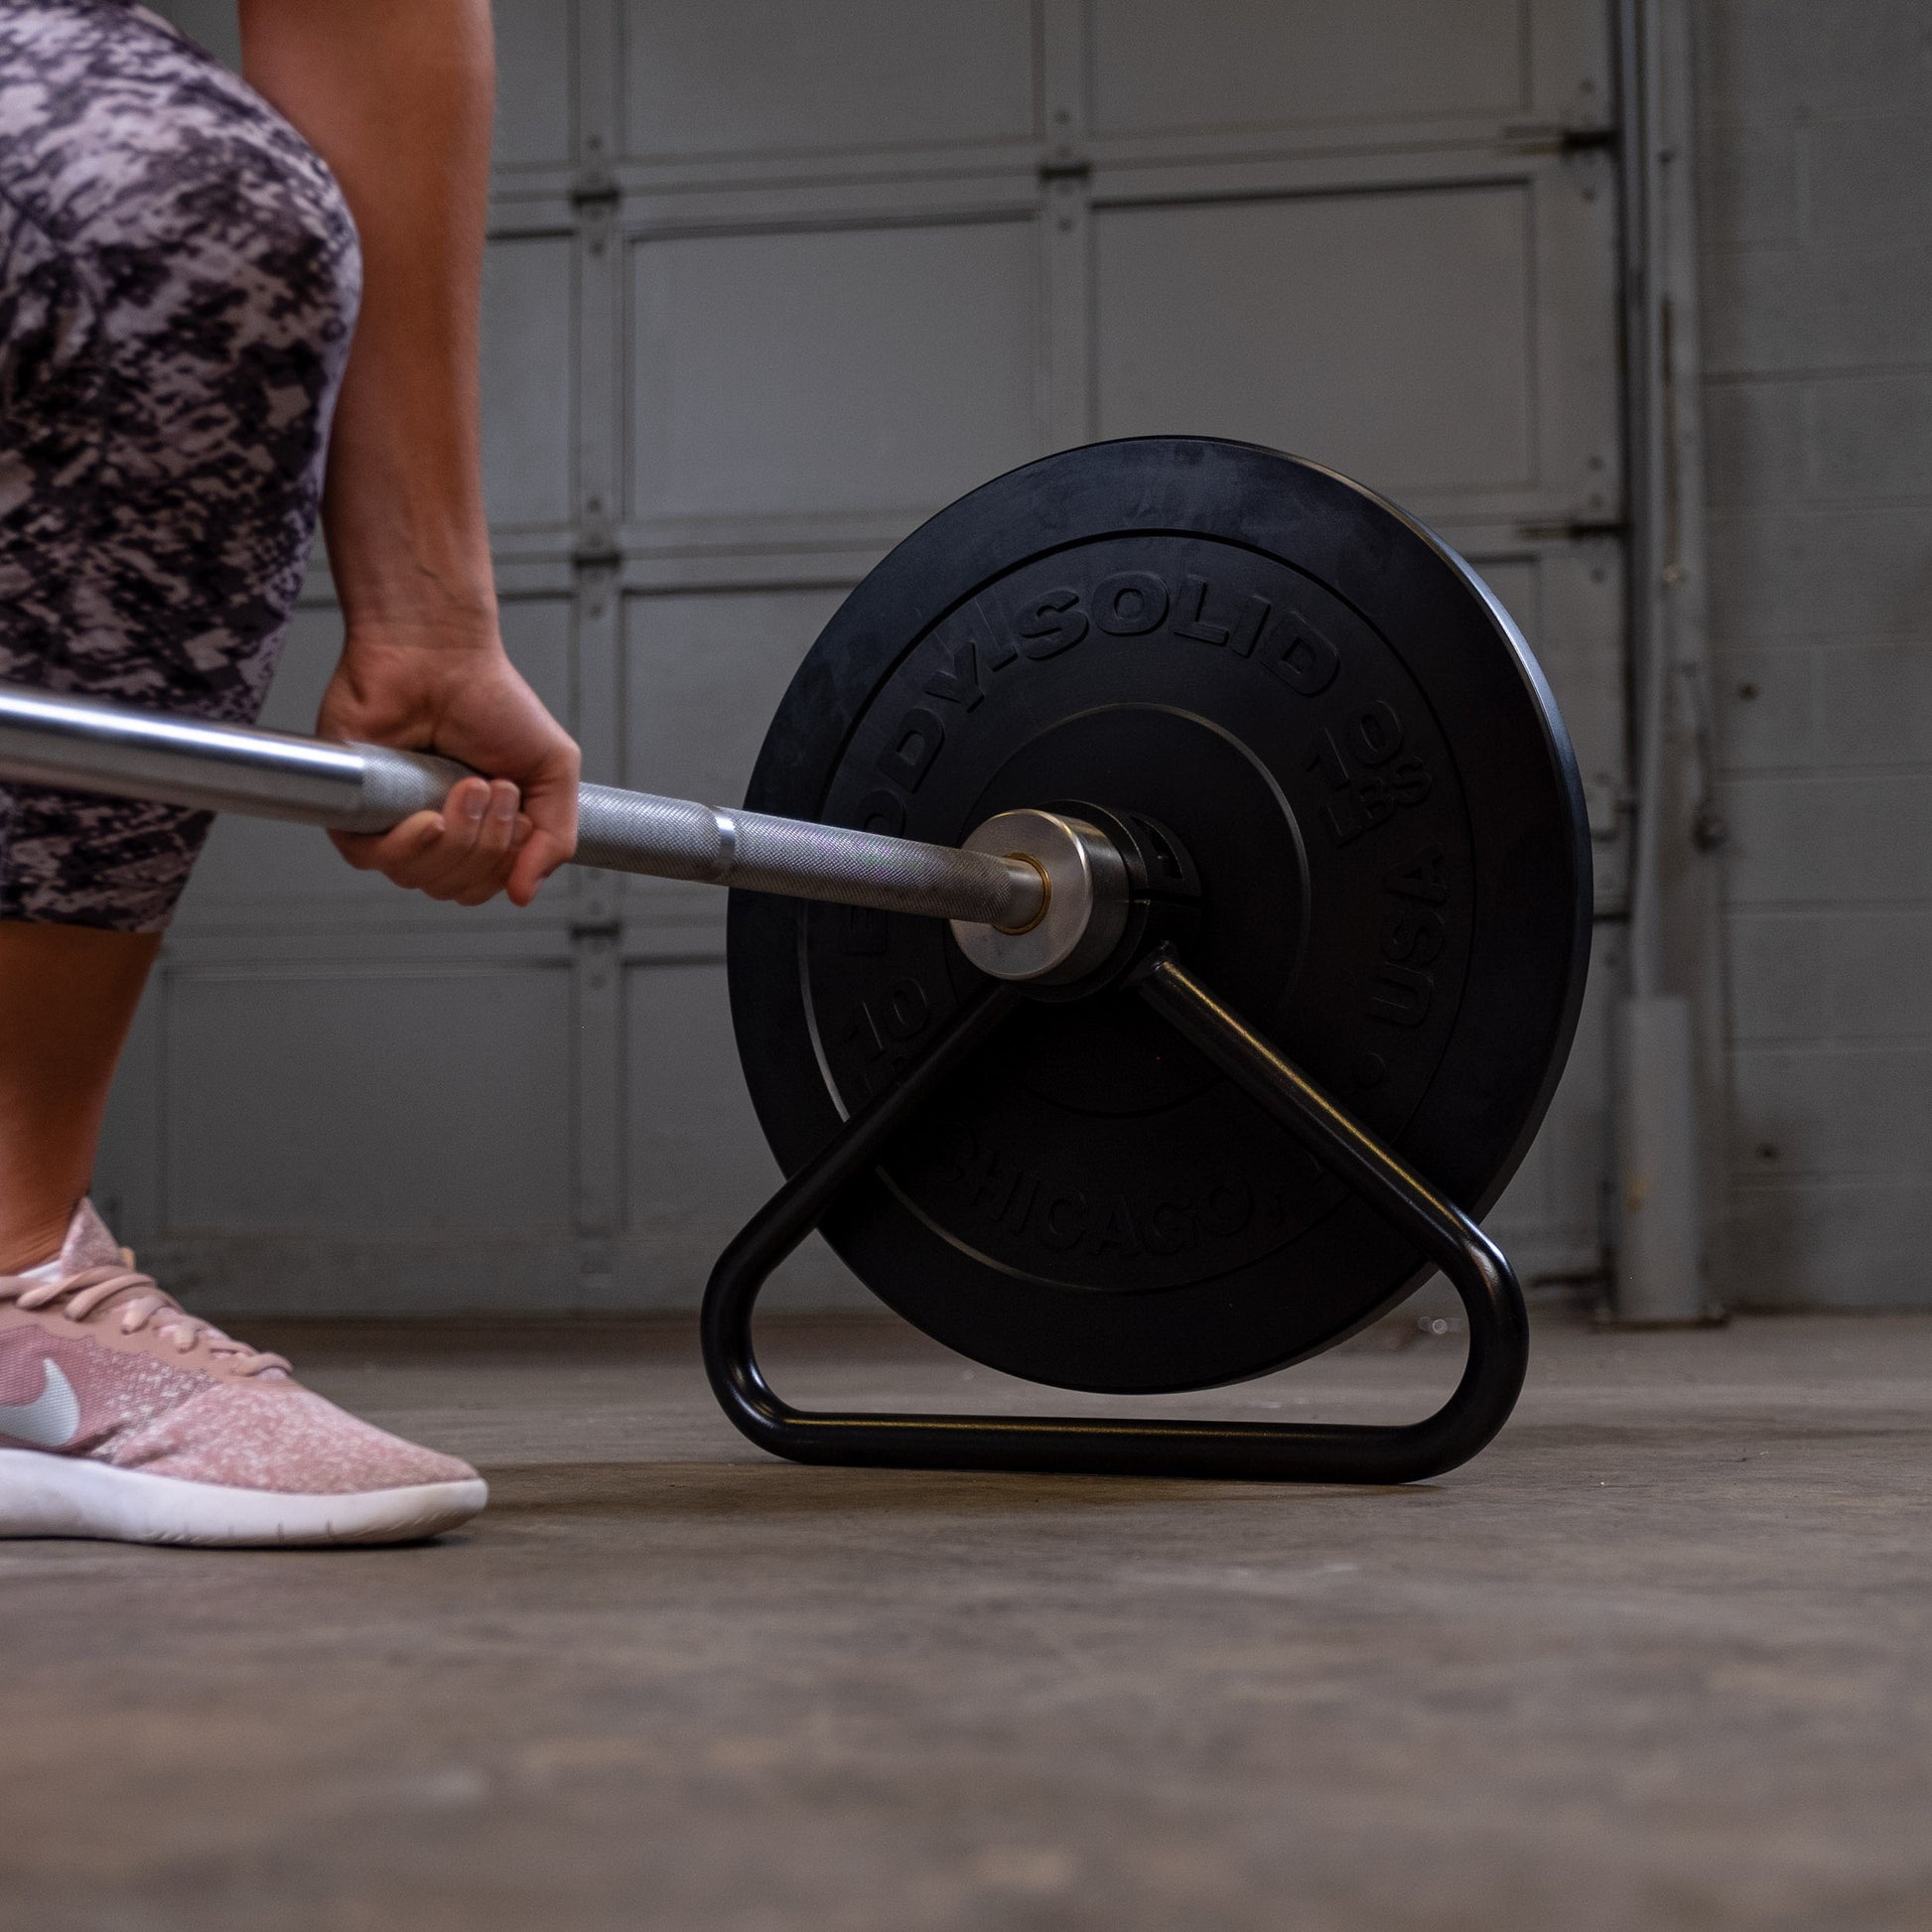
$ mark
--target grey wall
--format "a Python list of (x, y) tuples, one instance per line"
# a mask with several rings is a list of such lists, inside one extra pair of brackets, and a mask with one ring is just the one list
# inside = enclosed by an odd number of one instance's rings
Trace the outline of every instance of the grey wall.
[(1723, 1293), (1735, 1304), (1865, 1306), (1932, 1302), (1923, 1230), (1932, 1192), (1932, 7), (1916, 0), (1704, 0), (1697, 13), (1701, 92), (1706, 390), (1716, 688), (1726, 818), (1733, 1063), (1733, 1267)]
[[(920, 518), (1001, 469), (1095, 436), (1173, 430), (1239, 435), (1316, 455), (1413, 505), (1484, 570), (1542, 653), (1584, 759), (1606, 914), (1621, 910), (1624, 743), (1620, 499), (1613, 160), (1560, 138), (1612, 112), (1607, 13), (1600, 0), (497, 0), (501, 86), (484, 307), (486, 478), (508, 647), (585, 746), (589, 776), (729, 802), (740, 796), (772, 703), (840, 595)], [(730, 1049), (717, 893), (575, 873), (531, 912), (452, 913), (345, 871), (313, 833), (239, 821), (221, 826), (172, 934), (118, 1093), (102, 1184), (129, 1235), (210, 1308), (327, 1310), (644, 1307), (693, 1301), (711, 1255), (774, 1180)], [(1611, 922), (1577, 1053), (1547, 1131), (1491, 1222), (1531, 1276), (1596, 1268), (1603, 1142), (1602, 997), (1619, 970)], [(271, 722), (306, 729), (337, 641), (326, 576), (317, 576), (269, 706)], [(177, 15), (212, 41), (231, 17), (219, 0), (178, 0)], [(822, 1251), (801, 1264), (799, 1294), (838, 1296), (843, 1277)]]

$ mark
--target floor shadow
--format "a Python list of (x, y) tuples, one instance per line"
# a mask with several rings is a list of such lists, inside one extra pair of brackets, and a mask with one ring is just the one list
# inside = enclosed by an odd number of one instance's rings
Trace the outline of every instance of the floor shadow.
[(1863, 1444), (1883, 1447), (1932, 1441), (1932, 1423), (1878, 1424), (1806, 1423), (1779, 1416), (1740, 1414), (1714, 1418), (1655, 1417), (1639, 1415), (1620, 1423), (1514, 1421), (1500, 1442), (1516, 1448), (1636, 1450), (1652, 1448), (1665, 1451), (1722, 1450), (1743, 1445), (1758, 1447), (1769, 1444), (1795, 1448), (1841, 1444)]
[(491, 1489), (490, 1516), (629, 1516), (659, 1520), (753, 1518), (772, 1520), (863, 1515), (882, 1517), (910, 1514), (1004, 1516), (1126, 1509), (1279, 1507), (1289, 1497), (1311, 1501), (1367, 1495), (1426, 1497), (1436, 1485), (1390, 1487), (914, 1470), (807, 1468), (781, 1462), (643, 1462), (551, 1463), (483, 1467)]

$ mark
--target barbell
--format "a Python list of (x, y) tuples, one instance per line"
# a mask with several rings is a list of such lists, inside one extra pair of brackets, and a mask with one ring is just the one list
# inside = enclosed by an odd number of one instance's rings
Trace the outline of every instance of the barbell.
[[(588, 783), (580, 786), (577, 865), (799, 897), (870, 910), (948, 919), (966, 953), (994, 977), (1017, 980), (1074, 980), (1111, 950), (1124, 928), (1129, 896), (1126, 871), (1116, 848), (1095, 826), (1039, 811), (1002, 813), (976, 830), (963, 846), (945, 846)], [(442, 757), (149, 713), (116, 703), (0, 684), (0, 778), (365, 833), (387, 831), (417, 811), (440, 809), (453, 785), (476, 772)]]
[[(1396, 1482), (1440, 1472), (1476, 1452), (1506, 1420), (1525, 1373), (1528, 1324), (1510, 1265), (1476, 1225), (1526, 1152), (1564, 1065), (1581, 1002), (1591, 916), (1587, 831), (1574, 756), (1546, 681), (1510, 617), (1456, 553), (1395, 505), (1319, 465), (1245, 444), (1148, 437), (1063, 452), (991, 482), (923, 524), (857, 586), (802, 661), (773, 719), (741, 810), (585, 784), (577, 864), (733, 887), (726, 945), (733, 1016), (752, 1099), (787, 1181), (726, 1249), (706, 1291), (706, 1369), (729, 1416), (755, 1443), (800, 1460)], [(976, 1361), (1057, 1387), (1130, 1394), (1200, 1389), (1281, 1368), (1343, 1340), (1442, 1268), (1468, 1311), (1469, 1356), (1455, 1394), (1431, 1419), (1405, 1427), (800, 1412), (767, 1387), (753, 1351), (752, 1311), (769, 1272), (815, 1228), (889, 1307)], [(0, 687), (0, 777), (370, 832), (439, 803), (465, 768), (424, 755), (304, 739)]]

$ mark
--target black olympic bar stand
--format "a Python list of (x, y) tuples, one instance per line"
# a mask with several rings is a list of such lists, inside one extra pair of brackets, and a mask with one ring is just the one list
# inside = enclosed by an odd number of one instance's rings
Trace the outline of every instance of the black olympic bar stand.
[(892, 1085), (856, 1114), (824, 1151), (794, 1173), (726, 1248), (710, 1276), (701, 1316), (703, 1357), (714, 1392), (731, 1421), (758, 1447), (802, 1463), (1395, 1485), (1425, 1479), (1468, 1461), (1496, 1436), (1518, 1399), (1528, 1366), (1528, 1318), (1520, 1286), (1505, 1256), (1478, 1228), (1189, 976), (1165, 941), (1129, 973), (1127, 983), (1183, 1037), (1285, 1124), (1305, 1148), (1442, 1268), (1467, 1311), (1468, 1357), (1455, 1391), (1437, 1413), (1412, 1425), (1357, 1425), (817, 1412), (798, 1410), (776, 1395), (760, 1373), (752, 1336), (756, 1303), (768, 1278), (943, 1088), (1027, 997), (1014, 986), (991, 981)]

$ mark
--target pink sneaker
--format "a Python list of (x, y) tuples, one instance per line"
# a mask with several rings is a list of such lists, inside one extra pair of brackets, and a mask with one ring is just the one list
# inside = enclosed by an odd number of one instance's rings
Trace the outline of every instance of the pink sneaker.
[(254, 1351), (188, 1313), (132, 1265), (88, 1201), (81, 1202), (58, 1259), (19, 1277), (0, 1277), (0, 1537), (72, 1537), (207, 1545), (382, 1543), (425, 1538), (464, 1522), (484, 1506), (487, 1487), (471, 1467), (362, 1424), (296, 1382), (281, 1357)]

